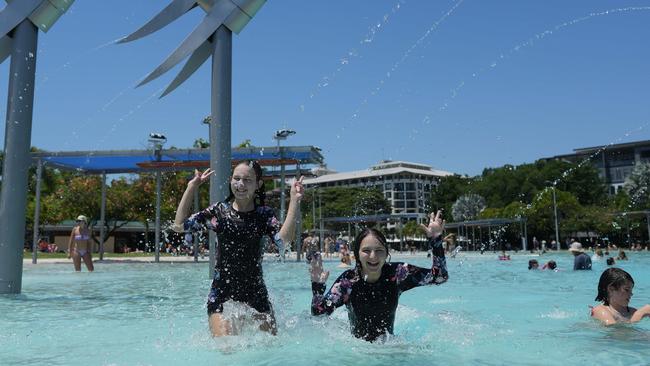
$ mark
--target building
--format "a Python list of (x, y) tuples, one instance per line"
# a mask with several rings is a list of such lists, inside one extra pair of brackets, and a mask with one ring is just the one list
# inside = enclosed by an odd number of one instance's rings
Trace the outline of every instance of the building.
[(441, 177), (453, 175), (453, 173), (434, 169), (429, 165), (400, 161), (383, 161), (365, 170), (337, 173), (325, 170), (320, 171), (327, 174), (304, 180), (304, 186), (309, 187), (364, 187), (369, 188), (374, 187), (380, 190), (391, 205), (393, 215), (406, 214), (427, 214), (431, 191), (438, 183)]
[(610, 194), (614, 194), (620, 190), (636, 164), (645, 163), (650, 163), (650, 140), (642, 141), (574, 149), (574, 154), (560, 155), (543, 159), (546, 160), (563, 160), (575, 163), (590, 160), (593, 166), (598, 169), (599, 175), (608, 186)]

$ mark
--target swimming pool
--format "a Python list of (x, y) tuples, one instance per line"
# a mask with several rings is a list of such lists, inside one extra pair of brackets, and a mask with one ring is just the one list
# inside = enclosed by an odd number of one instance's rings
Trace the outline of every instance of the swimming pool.
[[(604, 261), (594, 261), (594, 271), (572, 272), (572, 257), (565, 252), (537, 257), (541, 264), (554, 258), (562, 272), (527, 271), (528, 255), (513, 255), (512, 261), (498, 261), (495, 254), (462, 253), (449, 261), (450, 281), (442, 286), (416, 288), (402, 295), (396, 317), (395, 336), (384, 343), (370, 344), (350, 336), (345, 308), (338, 309), (330, 319), (310, 316), (310, 284), (306, 263), (267, 261), (263, 270), (278, 321), (278, 337), (247, 329), (244, 335), (215, 339), (209, 336), (205, 306), (209, 285), (207, 264), (96, 263), (96, 273), (73, 273), (71, 264), (25, 265), (22, 295), (0, 296), (0, 365), (349, 365), (428, 364), (531, 365), (558, 362), (569, 365), (646, 365), (650, 359), (650, 319), (635, 326), (604, 328), (589, 319), (587, 304), (594, 304), (598, 277), (606, 266)], [(650, 253), (631, 253), (629, 261), (617, 263), (634, 276), (636, 283), (632, 305), (638, 306), (650, 302)], [(334, 260), (324, 264), (331, 272), (328, 286), (341, 271)], [(423, 256), (402, 258), (409, 263), (426, 266), (428, 260)]]

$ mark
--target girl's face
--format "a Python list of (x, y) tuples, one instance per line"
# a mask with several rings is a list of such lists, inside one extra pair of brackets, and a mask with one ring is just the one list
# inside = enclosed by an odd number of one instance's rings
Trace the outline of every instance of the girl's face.
[(253, 200), (255, 196), (255, 192), (259, 186), (255, 172), (253, 168), (246, 164), (240, 164), (235, 167), (231, 178), (230, 187), (237, 201), (246, 201)]
[(627, 281), (617, 289), (612, 285), (608, 286), (608, 301), (610, 305), (614, 305), (623, 306), (627, 307), (633, 294), (632, 290), (634, 286), (631, 282)]
[(368, 276), (378, 278), (381, 273), (381, 269), (386, 262), (387, 254), (386, 248), (382, 245), (380, 241), (372, 235), (368, 235), (360, 242), (359, 256), (359, 260), (361, 264), (363, 273)]

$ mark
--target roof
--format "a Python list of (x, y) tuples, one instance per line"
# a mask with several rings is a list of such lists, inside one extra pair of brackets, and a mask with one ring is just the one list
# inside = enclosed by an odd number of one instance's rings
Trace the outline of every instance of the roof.
[[(377, 177), (399, 174), (404, 172), (434, 177), (441, 177), (453, 175), (453, 173), (445, 171), (432, 169), (431, 167), (425, 165), (402, 162), (391, 162), (401, 166), (386, 168), (383, 168), (387, 165), (384, 163), (374, 166), (369, 169), (356, 171), (328, 174), (315, 178), (305, 179), (304, 184), (309, 185), (353, 179)], [(420, 166), (424, 168), (419, 169), (408, 167), (409, 166)], [(389, 166), (395, 165), (394, 164), (390, 164)]]
[(629, 143), (611, 144), (593, 147), (577, 148), (573, 150), (577, 154), (593, 153), (605, 149), (610, 150), (627, 148), (640, 147), (644, 146), (646, 147), (650, 147), (650, 140), (641, 140), (643, 141), (627, 142)]
[[(91, 174), (133, 173), (151, 171), (168, 171), (191, 170), (195, 168), (209, 168), (209, 149), (168, 149), (159, 151), (159, 158), (154, 150), (127, 150), (93, 151), (54, 152), (42, 151), (32, 153), (32, 158), (35, 162), (41, 160), (48, 166), (66, 170), (71, 170)], [(310, 164), (322, 164), (324, 159), (318, 148), (311, 146), (282, 146), (281, 151), (275, 147), (260, 147), (232, 148), (232, 162), (243, 160), (254, 159), (264, 166), (295, 164), (305, 165)]]

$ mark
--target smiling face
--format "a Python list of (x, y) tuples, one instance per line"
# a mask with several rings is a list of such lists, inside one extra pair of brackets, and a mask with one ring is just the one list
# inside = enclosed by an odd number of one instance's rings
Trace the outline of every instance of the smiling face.
[(242, 163), (236, 166), (231, 177), (230, 188), (236, 200), (244, 203), (253, 202), (255, 195), (255, 191), (259, 188), (260, 184), (257, 179), (254, 169), (247, 164)]
[(633, 294), (632, 289), (633, 291), (634, 284), (626, 280), (618, 289), (613, 285), (608, 285), (608, 301), (610, 305), (615, 306), (623, 307), (627, 307)]
[(363, 274), (367, 277), (367, 281), (372, 282), (380, 278), (382, 268), (385, 263), (388, 254), (385, 246), (373, 235), (367, 235), (361, 242), (359, 248), (359, 261), (361, 264)]

